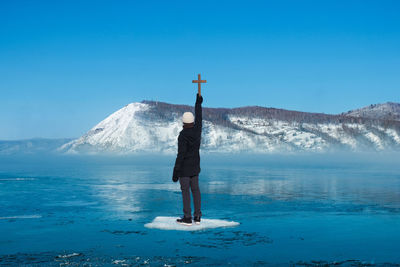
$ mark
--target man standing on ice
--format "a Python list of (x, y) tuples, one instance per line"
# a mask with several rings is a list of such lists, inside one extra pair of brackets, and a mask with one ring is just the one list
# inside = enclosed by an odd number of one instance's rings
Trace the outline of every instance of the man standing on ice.
[(196, 224), (200, 224), (201, 214), (201, 198), (199, 186), (200, 160), (200, 156), (199, 152), (201, 140), (202, 122), (202, 105), (203, 99), (201, 95), (201, 83), (205, 83), (206, 81), (200, 79), (200, 73), (198, 76), (198, 80), (193, 80), (193, 83), (198, 83), (198, 92), (195, 105), (195, 116), (190, 112), (185, 112), (182, 117), (183, 124), (183, 128), (178, 137), (178, 152), (173, 172), (173, 181), (175, 182), (180, 181), (183, 203), (183, 208), (184, 216), (176, 221), (179, 223), (185, 225), (192, 225), (190, 189), (192, 192), (194, 207), (194, 221)]

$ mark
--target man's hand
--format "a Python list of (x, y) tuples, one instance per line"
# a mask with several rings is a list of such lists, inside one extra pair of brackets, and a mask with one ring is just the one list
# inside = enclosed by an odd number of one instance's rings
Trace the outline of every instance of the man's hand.
[(179, 180), (175, 167), (174, 169), (172, 179), (173, 182), (177, 182)]
[(202, 104), (203, 101), (203, 97), (201, 95), (197, 94), (196, 102)]

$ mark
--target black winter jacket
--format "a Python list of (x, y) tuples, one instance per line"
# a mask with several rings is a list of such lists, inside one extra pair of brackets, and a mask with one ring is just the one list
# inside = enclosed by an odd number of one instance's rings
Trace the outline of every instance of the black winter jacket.
[(175, 163), (173, 174), (173, 178), (184, 177), (197, 175), (201, 172), (200, 165), (200, 157), (199, 152), (201, 140), (202, 124), (202, 109), (201, 105), (203, 101), (203, 98), (197, 94), (195, 106), (195, 120), (194, 127), (190, 128), (184, 128), (180, 133), (178, 139), (178, 152), (177, 157)]

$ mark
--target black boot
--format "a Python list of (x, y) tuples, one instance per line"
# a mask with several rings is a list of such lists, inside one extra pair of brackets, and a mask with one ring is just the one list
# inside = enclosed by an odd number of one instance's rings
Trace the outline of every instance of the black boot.
[(177, 222), (178, 223), (184, 225), (191, 226), (192, 224), (192, 220), (193, 219), (184, 217), (176, 220)]
[(199, 216), (195, 216), (194, 219), (195, 224), (200, 224), (200, 222), (201, 218)]

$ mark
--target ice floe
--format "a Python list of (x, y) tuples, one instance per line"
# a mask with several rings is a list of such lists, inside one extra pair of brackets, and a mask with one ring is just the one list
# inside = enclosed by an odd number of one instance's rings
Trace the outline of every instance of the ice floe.
[(223, 227), (234, 227), (239, 225), (240, 223), (232, 221), (221, 220), (217, 219), (201, 219), (201, 223), (198, 225), (193, 223), (191, 226), (181, 225), (176, 222), (177, 217), (158, 216), (150, 223), (143, 225), (148, 228), (158, 229), (165, 230), (171, 230), (190, 231), (194, 231), (199, 230), (216, 228)]

